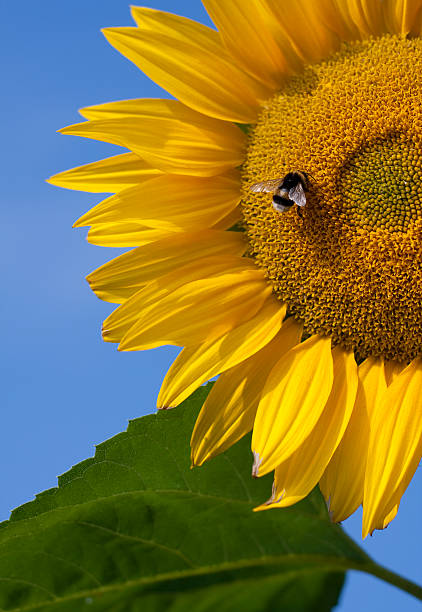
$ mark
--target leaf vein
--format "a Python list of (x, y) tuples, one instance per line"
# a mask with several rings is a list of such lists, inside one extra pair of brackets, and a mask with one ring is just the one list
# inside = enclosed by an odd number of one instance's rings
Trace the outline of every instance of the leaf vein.
[(95, 524), (88, 521), (75, 521), (74, 524), (82, 525), (90, 527), (98, 530), (107, 532), (112, 534), (120, 538), (131, 541), (136, 541), (143, 544), (147, 544), (159, 548), (176, 556), (183, 560), (189, 567), (194, 568), (195, 566), (193, 562), (185, 555), (178, 550), (163, 544), (161, 544), (154, 540), (149, 539), (145, 539), (138, 536), (135, 536), (116, 531), (110, 528)]

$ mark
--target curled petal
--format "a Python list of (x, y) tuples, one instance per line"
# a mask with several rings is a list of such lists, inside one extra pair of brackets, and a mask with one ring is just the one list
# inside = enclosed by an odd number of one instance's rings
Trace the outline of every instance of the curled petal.
[(212, 230), (205, 230), (193, 233), (181, 232), (143, 246), (126, 253), (107, 263), (88, 275), (87, 279), (92, 289), (100, 299), (113, 302), (121, 303), (130, 297), (145, 285), (159, 277), (181, 268), (194, 260), (220, 255), (242, 255), (246, 247), (245, 239), (241, 233)]
[(247, 123), (256, 119), (260, 100), (267, 98), (270, 92), (257, 81), (236, 67), (220, 42), (218, 35), (214, 30), (185, 18), (160, 11), (137, 7), (132, 11), (140, 28), (106, 28), (103, 32), (110, 44), (139, 67), (145, 74), (183, 103), (199, 112), (209, 116), (228, 121)]
[(261, 308), (254, 316), (225, 335), (213, 342), (183, 349), (174, 362), (164, 380), (157, 401), (158, 408), (165, 408), (177, 406), (202, 384), (215, 376), (244, 361), (257, 352), (271, 341), (280, 329), (286, 312), (286, 307), (279, 302), (273, 295), (269, 295)]
[(279, 89), (280, 85), (287, 76), (300, 69), (302, 63), (289, 42), (283, 37), (276, 21), (265, 0), (256, 0), (246, 3), (241, 0), (233, 0), (229, 2), (222, 2), (218, 0), (203, 0), (206, 9), (217, 28), (225, 46), (236, 62), (244, 70), (273, 89)]
[(223, 373), (215, 383), (203, 406), (196, 422), (191, 441), (193, 465), (202, 465), (203, 462), (227, 449), (244, 435), (251, 430), (266, 379), (273, 366), (274, 356), (285, 353), (298, 343), (302, 334), (302, 326), (292, 318), (284, 322), (278, 334), (263, 348), (251, 357)]
[(80, 136), (111, 143), (128, 148), (145, 160), (150, 165), (168, 173), (198, 176), (213, 176), (240, 165), (244, 158), (245, 136), (237, 126), (206, 117), (188, 108), (176, 100), (144, 100), (138, 102), (143, 109), (135, 116), (118, 116), (114, 118), (98, 119), (77, 124), (61, 129), (60, 133)]
[(382, 529), (394, 518), (402, 496), (408, 485), (421, 459), (422, 453), (422, 360), (416, 358), (408, 367), (403, 370), (385, 391), (381, 398), (379, 407), (372, 415), (367, 465), (366, 467), (363, 506), (363, 537), (377, 529)]
[(133, 153), (125, 153), (92, 163), (77, 167), (57, 174), (49, 178), (47, 182), (65, 188), (97, 193), (113, 193), (139, 183), (142, 181), (162, 174), (160, 170), (153, 168), (138, 156)]
[(198, 230), (213, 226), (229, 214), (237, 205), (240, 199), (239, 178), (234, 175), (222, 175), (211, 178), (202, 177), (161, 175), (129, 188), (103, 201), (79, 218), (73, 227), (89, 226), (99, 224), (117, 222), (139, 222), (148, 227), (166, 230), (170, 232)]
[(276, 362), (266, 382), (255, 420), (252, 441), (252, 450), (256, 459), (253, 470), (255, 477), (268, 473), (284, 461), (303, 443), (315, 426), (324, 408), (332, 387), (333, 371), (330, 339), (315, 335), (289, 351)]
[(345, 432), (319, 483), (321, 490), (327, 501), (333, 522), (341, 522), (353, 513), (361, 504), (363, 499), (364, 479), (369, 440), (369, 421), (371, 413), (375, 410), (386, 387), (386, 383), (383, 363), (380, 359), (369, 358), (358, 367), (358, 387), (353, 411)]
[(270, 501), (257, 509), (265, 509), (275, 507), (287, 507), (304, 498), (317, 484), (343, 436), (351, 415), (355, 401), (358, 383), (356, 362), (353, 353), (344, 351), (341, 347), (337, 347), (332, 350), (333, 362), (333, 385), (325, 407), (314, 429), (301, 446), (285, 461), (275, 468), (273, 495)]

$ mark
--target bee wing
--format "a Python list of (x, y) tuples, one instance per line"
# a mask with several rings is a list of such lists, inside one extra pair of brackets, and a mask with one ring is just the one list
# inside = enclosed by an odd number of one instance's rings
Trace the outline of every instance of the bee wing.
[(279, 187), (282, 182), (283, 178), (277, 178), (279, 179), (274, 179), (261, 182), (255, 184), (250, 187), (250, 190), (254, 192), (273, 192)]
[(288, 197), (299, 206), (303, 207), (306, 203), (306, 197), (305, 192), (301, 183), (297, 183), (299, 184), (289, 190)]

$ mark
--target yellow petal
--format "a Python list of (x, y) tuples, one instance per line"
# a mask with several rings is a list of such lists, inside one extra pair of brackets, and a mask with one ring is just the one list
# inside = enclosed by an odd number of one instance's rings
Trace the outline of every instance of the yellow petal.
[(380, 407), (373, 414), (371, 420), (371, 429), (366, 472), (363, 506), (363, 537), (377, 529), (383, 528), (395, 515), (395, 510), (421, 459), (422, 453), (422, 360), (416, 358), (407, 368), (403, 370), (386, 390), (381, 398)]
[(151, 282), (136, 293), (110, 315), (103, 323), (103, 337), (105, 341), (120, 342), (131, 327), (138, 321), (140, 314), (144, 315), (147, 309), (151, 308), (159, 301), (180, 287), (196, 282), (222, 275), (229, 269), (232, 273), (248, 269), (247, 260), (237, 257), (210, 257), (198, 262), (194, 261), (177, 271), (173, 271)]
[(376, 36), (386, 32), (387, 28), (386, 20), (384, 10), (384, 2), (382, 2), (371, 0), (347, 0), (347, 8), (352, 22), (354, 23), (358, 30), (361, 38), (365, 38), (372, 35)]
[(281, 355), (289, 350), (299, 342), (302, 334), (302, 327), (291, 317), (282, 325), (281, 329), (271, 342), (248, 359), (223, 373), (215, 383), (202, 408), (196, 422), (191, 441), (193, 465), (202, 465), (203, 462), (227, 449), (252, 429), (256, 412), (265, 382), (274, 362), (274, 355)]
[(131, 117), (135, 119), (150, 118), (165, 118), (170, 119), (174, 117), (175, 109), (180, 108), (180, 112), (186, 111), (186, 119), (182, 116), (182, 120), (188, 120), (189, 116), (196, 116), (197, 113), (192, 114), (191, 110), (177, 102), (173, 100), (146, 98), (138, 98), (134, 99), (121, 100), (89, 106), (79, 109), (79, 113), (85, 118), (91, 120), (105, 120)]
[(97, 193), (113, 193), (138, 183), (144, 180), (161, 174), (161, 171), (150, 166), (136, 155), (132, 153), (125, 153), (119, 155), (71, 169), (57, 174), (51, 177), (46, 181), (52, 184), (69, 189), (79, 190)]
[(169, 237), (170, 237), (182, 232), (172, 232), (161, 229), (154, 229), (144, 226), (140, 223), (133, 222), (119, 223), (113, 223), (97, 224), (89, 230), (87, 238), (88, 242), (99, 246), (112, 247), (133, 247), (140, 246)]
[(388, 386), (391, 384), (404, 368), (405, 364), (395, 361), (388, 361), (384, 363), (385, 377), (387, 385)]
[(369, 414), (375, 409), (376, 405), (386, 388), (386, 384), (383, 364), (381, 360), (370, 358), (362, 363), (358, 369), (359, 382), (353, 411), (346, 430), (319, 483), (322, 492), (327, 501), (333, 522), (341, 522), (353, 513), (362, 503), (367, 450), (369, 442)]
[(213, 176), (240, 165), (243, 161), (246, 137), (237, 126), (206, 117), (188, 108), (175, 100), (145, 100), (145, 113), (140, 112), (138, 116), (119, 117), (111, 119), (89, 121), (62, 128), (61, 133), (81, 136), (111, 143), (128, 148), (141, 157), (152, 166), (169, 173), (202, 176)]
[(257, 407), (256, 402), (250, 401), (247, 388), (248, 379), (250, 380), (252, 368), (244, 363), (223, 373), (215, 383), (196, 421), (191, 440), (191, 456), (192, 466), (200, 466), (207, 460), (223, 452), (231, 446), (252, 429)]
[[(79, 113), (85, 118), (91, 120), (109, 120), (123, 118), (131, 118), (135, 119), (150, 118), (155, 119), (159, 118), (164, 119), (171, 119), (176, 117), (176, 119), (187, 122), (192, 118), (203, 118), (202, 114), (197, 112), (175, 100), (156, 98), (138, 98), (132, 99), (121, 100), (80, 108)], [(228, 123), (214, 120), (214, 124), (219, 126), (223, 129)]]
[[(265, 279), (263, 272), (256, 268), (249, 269), (245, 267), (206, 278), (202, 277), (178, 287), (158, 300), (154, 298), (154, 293), (158, 293), (161, 288), (152, 293), (153, 304), (144, 305), (138, 312), (136, 321), (126, 333), (120, 343), (119, 350), (142, 350), (164, 345), (191, 346), (202, 342), (207, 343), (220, 337), (250, 318), (260, 309), (272, 289)], [(139, 293), (147, 294), (147, 301), (151, 295), (149, 285)], [(200, 271), (202, 262), (200, 260), (195, 263)], [(179, 269), (176, 274), (184, 274)], [(103, 334), (107, 337), (107, 329)]]
[(331, 390), (333, 379), (333, 370), (330, 339), (315, 335), (291, 350), (276, 362), (266, 383), (256, 416), (252, 440), (252, 450), (255, 458), (253, 472), (253, 476), (260, 476), (269, 472), (288, 458), (299, 447), (312, 431), (322, 412)]
[(185, 349), (179, 354), (165, 377), (157, 401), (158, 408), (167, 408), (176, 406), (186, 399), (191, 393), (205, 382), (217, 375), (242, 362), (263, 348), (278, 333), (287, 309), (273, 295), (269, 295), (262, 308), (250, 319), (224, 336), (213, 342)]
[(388, 31), (394, 34), (406, 35), (409, 33), (419, 34), (422, 20), (422, 0), (386, 0), (384, 9), (386, 22)]
[(278, 89), (286, 76), (293, 73), (299, 69), (301, 63), (288, 42), (283, 38), (272, 13), (269, 9), (265, 0), (254, 0), (246, 3), (241, 0), (233, 0), (229, 2), (222, 2), (218, 0), (204, 0), (203, 3), (208, 13), (219, 31), (223, 43), (238, 65), (271, 88)]
[[(88, 242), (95, 245), (109, 247), (135, 247), (149, 244), (156, 241), (175, 236), (177, 234), (184, 232), (180, 229), (170, 231), (162, 229), (152, 228), (147, 227), (138, 222), (112, 222), (114, 223), (97, 224), (90, 229), (87, 236)], [(228, 229), (234, 226), (237, 222), (241, 220), (241, 214), (239, 208), (236, 208), (220, 221), (213, 226), (213, 229)]]
[(266, 99), (270, 94), (269, 90), (257, 81), (237, 68), (221, 43), (216, 32), (194, 21), (168, 13), (144, 8), (134, 8), (133, 14), (141, 28), (108, 28), (102, 31), (110, 44), (136, 65), (149, 77), (173, 96), (188, 106), (208, 116), (229, 121), (248, 123), (256, 120), (260, 100)]
[(236, 225), (242, 223), (243, 219), (242, 212), (240, 206), (237, 206), (224, 217), (212, 226), (213, 229), (218, 230), (227, 230), (234, 227)]
[(240, 177), (236, 175), (221, 175), (213, 178), (163, 175), (151, 179), (108, 198), (80, 217), (73, 227), (89, 226), (100, 223), (123, 222), (139, 222), (148, 227), (170, 231), (193, 231), (213, 226), (230, 213), (240, 201)]
[(242, 320), (249, 319), (260, 307), (271, 289), (263, 274), (250, 259), (233, 256), (216, 256), (194, 261), (180, 269), (169, 273), (151, 282), (135, 294), (107, 318), (103, 326), (103, 336), (106, 341), (121, 342), (120, 350), (137, 350), (165, 344), (190, 345), (214, 339), (225, 333)]
[(362, 37), (358, 27), (353, 21), (348, 8), (348, 3), (343, 0), (319, 0), (319, 7), (321, 11), (321, 21), (324, 25), (338, 36), (341, 41), (350, 40), (358, 40)]
[(87, 279), (92, 289), (99, 298), (108, 301), (121, 303), (130, 297), (146, 284), (163, 275), (181, 268), (192, 261), (207, 257), (218, 255), (242, 255), (246, 246), (246, 242), (242, 233), (211, 230), (205, 230), (193, 233), (179, 233), (128, 252), (107, 263), (88, 275)]
[(306, 497), (317, 484), (343, 436), (353, 410), (358, 383), (357, 368), (353, 353), (344, 351), (341, 347), (337, 347), (332, 350), (333, 364), (333, 385), (325, 407), (320, 418), (311, 433), (302, 445), (285, 461), (275, 469), (273, 495), (267, 503), (257, 508), (258, 510), (276, 507), (287, 507)]
[(393, 508), (386, 516), (380, 529), (385, 529), (389, 524), (394, 519), (397, 514), (399, 508), (399, 504), (396, 504)]
[(284, 38), (291, 45), (295, 52), (304, 63), (316, 62), (329, 56), (340, 47), (340, 39), (336, 34), (324, 26), (322, 10), (320, 4), (314, 0), (285, 0), (281, 3), (277, 0), (266, 0), (267, 5), (274, 15)]

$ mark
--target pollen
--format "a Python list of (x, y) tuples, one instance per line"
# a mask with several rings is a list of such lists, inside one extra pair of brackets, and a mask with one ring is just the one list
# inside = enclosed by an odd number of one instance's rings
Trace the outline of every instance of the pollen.
[[(290, 314), (303, 322), (305, 333), (331, 336), (333, 343), (355, 351), (358, 360), (374, 355), (407, 363), (422, 352), (422, 137), (422, 40), (390, 35), (343, 45), (339, 52), (320, 64), (309, 66), (263, 106), (258, 122), (250, 134), (246, 161), (243, 168), (243, 214), (249, 238), (251, 255), (266, 273), (276, 295), (288, 305)], [(311, 178), (302, 218), (294, 206), (286, 214), (273, 210), (270, 194), (251, 193), (250, 187), (253, 183), (281, 177), (294, 170), (305, 171)]]

